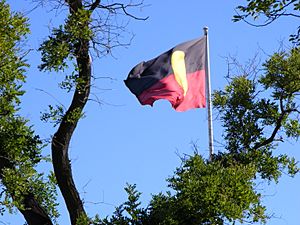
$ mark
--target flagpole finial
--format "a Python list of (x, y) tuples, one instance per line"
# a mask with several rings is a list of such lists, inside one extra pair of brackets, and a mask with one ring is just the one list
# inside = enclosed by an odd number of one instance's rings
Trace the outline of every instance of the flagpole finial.
[(203, 29), (204, 31), (204, 35), (207, 35), (208, 33), (208, 27), (206, 25)]

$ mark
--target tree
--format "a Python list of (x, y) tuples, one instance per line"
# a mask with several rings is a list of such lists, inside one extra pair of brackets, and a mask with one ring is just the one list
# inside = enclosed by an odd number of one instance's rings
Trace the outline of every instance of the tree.
[[(15, 115), (19, 101), (18, 96), (22, 95), (20, 82), (25, 82), (24, 69), (27, 65), (17, 45), (25, 34), (29, 32), (26, 20), (21, 14), (10, 12), (7, 4), (1, 0), (1, 35), (4, 34), (1, 44), (1, 138), (1, 179), (5, 195), (1, 194), (3, 198), (2, 205), (11, 208), (15, 206), (22, 212), (29, 225), (53, 224), (50, 219), (54, 220), (59, 215), (55, 209), (55, 185), (56, 181), (62, 193), (69, 212), (72, 225), (87, 224), (88, 219), (78, 192), (74, 184), (68, 152), (69, 143), (78, 122), (83, 113), (83, 109), (89, 97), (92, 76), (89, 52), (90, 48), (94, 49), (97, 55), (110, 53), (111, 49), (117, 46), (128, 45), (129, 43), (122, 44), (119, 39), (120, 32), (124, 29), (126, 25), (114, 25), (111, 17), (120, 14), (136, 19), (144, 20), (147, 18), (138, 18), (128, 12), (128, 8), (141, 6), (142, 2), (135, 4), (112, 3), (102, 4), (100, 0), (90, 1), (74, 0), (64, 1), (55, 1), (58, 7), (67, 7), (69, 11), (65, 24), (53, 30), (53, 34), (41, 45), (42, 59), (41, 70), (58, 71), (64, 71), (68, 66), (73, 65), (72, 75), (66, 75), (66, 80), (62, 82), (61, 87), (70, 91), (75, 88), (72, 103), (64, 113), (60, 107), (56, 108), (50, 106), (50, 112), (44, 115), (45, 120), (55, 117), (55, 123), (60, 125), (52, 140), (52, 163), (54, 167), (54, 175), (45, 180), (43, 174), (39, 174), (34, 168), (40, 161), (46, 159), (41, 155), (42, 143), (38, 136), (34, 134), (31, 128), (26, 126), (26, 120), (19, 116)], [(102, 10), (104, 19), (98, 18), (92, 14), (97, 10)], [(44, 1), (35, 1), (41, 3)]]
[[(65, 23), (58, 28), (53, 29), (52, 35), (41, 45), (40, 50), (42, 54), (42, 63), (40, 66), (40, 70), (57, 71), (63, 71), (71, 65), (73, 66), (73, 70), (72, 75), (66, 75), (65, 80), (60, 87), (70, 90), (75, 88), (71, 104), (66, 112), (62, 112), (62, 108), (55, 109), (45, 116), (45, 118), (51, 118), (56, 117), (57, 113), (60, 113), (58, 120), (58, 129), (52, 139), (51, 147), (52, 151), (52, 162), (57, 183), (61, 191), (69, 213), (72, 225), (87, 224), (89, 220), (81, 199), (75, 185), (73, 178), (70, 160), (68, 155), (69, 145), (71, 138), (79, 120), (83, 115), (83, 110), (88, 100), (90, 92), (92, 75), (91, 62), (89, 52), (91, 47), (95, 50), (97, 55), (108, 54), (113, 47), (123, 45), (119, 40), (120, 33), (124, 27), (123, 25), (116, 25), (111, 22), (111, 17), (120, 14), (139, 20), (144, 20), (147, 18), (139, 18), (134, 16), (128, 12), (128, 8), (141, 6), (143, 2), (126, 4), (120, 3), (103, 3), (99, 0), (92, 1), (76, 0), (67, 0), (63, 3), (57, 0), (57, 4), (68, 7), (69, 11)], [(106, 19), (94, 17), (95, 11), (101, 10), (103, 15)]]
[[(53, 0), (57, 7), (67, 7), (68, 11), (66, 19), (62, 25), (52, 30), (52, 34), (43, 43), (40, 48), (42, 59), (41, 70), (54, 72), (61, 71), (65, 74), (65, 79), (60, 85), (63, 89), (74, 92), (70, 107), (65, 111), (63, 107), (50, 106), (49, 112), (44, 114), (43, 120), (54, 119), (54, 123), (58, 128), (52, 139), (52, 162), (54, 169), (54, 175), (46, 185), (36, 178), (43, 178), (40, 174), (33, 175), (35, 165), (43, 159), (41, 155), (41, 142), (24, 120), (15, 113), (17, 102), (12, 102), (13, 110), (11, 117), (24, 121), (11, 128), (12, 134), (6, 137), (8, 128), (2, 132), (3, 143), (14, 143), (13, 151), (1, 146), (2, 159), (8, 158), (8, 153), (13, 154), (18, 153), (17, 158), (10, 158), (6, 166), (2, 169), (4, 176), (0, 177), (12, 204), (18, 207), (21, 212), (26, 211), (30, 213), (36, 209), (34, 206), (27, 206), (24, 200), (28, 194), (40, 208), (51, 209), (55, 195), (52, 183), (56, 181), (61, 191), (69, 213), (72, 225), (135, 224), (188, 225), (209, 224), (233, 224), (237, 221), (244, 222), (266, 222), (268, 217), (261, 202), (262, 196), (256, 188), (257, 177), (269, 181), (277, 181), (284, 170), (294, 176), (298, 171), (295, 160), (285, 155), (275, 156), (276, 144), (289, 138), (297, 138), (300, 134), (300, 127), (298, 122), (299, 110), (296, 98), (299, 94), (299, 55), (297, 50), (278, 53), (264, 63), (264, 73), (257, 79), (257, 74), (242, 74), (236, 77), (231, 76), (230, 81), (223, 91), (217, 91), (214, 95), (214, 104), (224, 128), (224, 150), (214, 155), (211, 161), (205, 159), (198, 154), (196, 149), (194, 155), (182, 158), (182, 164), (168, 180), (169, 192), (154, 195), (147, 207), (142, 207), (139, 198), (141, 193), (137, 191), (135, 185), (129, 185), (124, 189), (128, 194), (128, 201), (118, 207), (112, 217), (103, 218), (89, 218), (74, 182), (69, 155), (69, 143), (79, 120), (84, 114), (84, 108), (88, 100), (93, 77), (91, 69), (90, 50), (94, 49), (97, 55), (110, 53), (113, 47), (123, 45), (118, 38), (123, 26), (115, 26), (110, 16), (121, 13), (134, 19), (139, 19), (128, 12), (129, 7), (138, 7), (141, 3), (125, 5), (121, 3), (104, 4), (100, 1), (76, 0), (63, 1)], [(28, 224), (51, 224), (56, 215), (43, 209), (43, 220), (37, 220), (38, 216), (29, 213), (25, 218)], [(15, 124), (13, 120), (2, 120), (0, 126)], [(101, 20), (94, 15), (99, 11), (107, 19)], [(21, 134), (22, 139), (15, 142), (15, 137)], [(22, 187), (21, 191), (10, 188), (14, 186)], [(19, 90), (16, 86), (12, 85), (14, 92)], [(25, 66), (22, 60), (19, 69)], [(5, 93), (4, 100), (10, 95)], [(5, 79), (3, 88), (8, 83)], [(9, 47), (16, 53), (16, 49)], [(100, 29), (104, 35), (99, 34)], [(16, 127), (22, 128), (21, 132)], [(21, 159), (20, 164), (16, 159)]]
[[(272, 0), (268, 1), (256, 0), (247, 0), (247, 6), (239, 5), (237, 8), (237, 14), (233, 18), (233, 22), (237, 22), (242, 20), (253, 26), (261, 27), (262, 26), (266, 26), (270, 24), (281, 17), (285, 17), (300, 18), (300, 5), (299, 1), (295, 0)], [(300, 40), (300, 25), (297, 30), (296, 34), (290, 34), (290, 40), (299, 46)], [(256, 23), (249, 22), (246, 18), (251, 17), (256, 21), (260, 19), (263, 21)]]
[[(266, 213), (266, 207), (262, 205), (262, 195), (255, 188), (257, 179), (278, 182), (283, 172), (293, 176), (299, 172), (296, 160), (285, 154), (277, 155), (276, 150), (279, 143), (292, 139), (298, 140), (300, 133), (299, 115), (300, 73), (300, 57), (298, 48), (278, 52), (265, 61), (261, 70), (247, 66), (240, 71), (231, 71), (228, 77), (229, 83), (224, 89), (214, 92), (214, 106), (217, 111), (224, 130), (223, 136), (225, 144), (223, 151), (214, 155), (212, 161), (207, 161), (197, 154), (182, 160), (182, 166), (177, 169), (172, 177), (168, 180), (171, 191), (153, 196), (148, 208), (140, 208), (137, 200), (135, 210), (128, 210), (128, 201), (119, 207), (110, 221), (106, 220), (102, 224), (224, 224), (235, 224), (235, 221), (253, 223), (257, 222), (266, 223), (269, 217)], [(237, 8), (244, 13), (234, 17), (234, 21), (245, 20), (248, 16), (252, 16), (256, 19), (263, 14), (267, 19), (263, 25), (267, 25), (282, 16), (299, 17), (299, 1), (248, 1), (248, 7), (241, 6)], [(294, 43), (299, 44), (299, 32), (295, 35), (291, 35), (291, 39)], [(130, 191), (128, 199), (136, 199), (140, 193)], [(131, 212), (139, 212), (138, 217), (133, 217)], [(292, 7), (293, 12), (287, 12), (288, 7)], [(132, 218), (136, 218), (133, 223)], [(236, 62), (232, 63), (237, 66)]]
[[(283, 131), (287, 138), (299, 138), (299, 104), (297, 100), (299, 93), (299, 53), (299, 37), (300, 31), (298, 26), (298, 33), (290, 35), (290, 40), (296, 47), (286, 50), (282, 50), (274, 54), (263, 64), (265, 75), (258, 80), (258, 84), (251, 84), (252, 87), (243, 87), (244, 81), (235, 82), (235, 89), (233, 85), (232, 90), (242, 88), (250, 88), (254, 92), (249, 96), (247, 107), (243, 107), (242, 113), (248, 113), (248, 107), (254, 108), (257, 107), (255, 114), (261, 115), (260, 117), (254, 118), (242, 116), (256, 122), (251, 125), (250, 130), (256, 133), (257, 139), (256, 143), (250, 148), (255, 149), (261, 149), (265, 148), (269, 157), (271, 155), (270, 151), (276, 147), (271, 143), (284, 141), (285, 137), (280, 136), (279, 132)], [(286, 17), (299, 18), (300, 6), (299, 1), (294, 0), (270, 1), (248, 0), (246, 6), (237, 6), (238, 14), (234, 16), (233, 21), (236, 22), (242, 20), (253, 26), (266, 26), (278, 19), (282, 17)], [(271, 98), (263, 99), (256, 103), (257, 106), (252, 105), (253, 100), (259, 95), (256, 90), (258, 85), (263, 85), (265, 90), (272, 90)], [(274, 128), (269, 137), (261, 137), (262, 131), (271, 125)], [(253, 24), (246, 20), (249, 16), (256, 20), (264, 18), (262, 24)], [(274, 161), (286, 163), (286, 156), (282, 156)], [(269, 172), (274, 171), (279, 168), (273, 165), (273, 169), (269, 168)], [(295, 167), (295, 161), (288, 167), (294, 169)], [(244, 147), (245, 143), (235, 143)], [(218, 107), (224, 104), (220, 101)], [(277, 175), (272, 177), (277, 181)], [(270, 174), (263, 175), (270, 178)], [(265, 118), (266, 122), (262, 123), (260, 122), (265, 121), (261, 118)], [(219, 92), (219, 97), (224, 94)], [(264, 110), (259, 112), (259, 108)], [(228, 135), (227, 139), (232, 139)], [(250, 80), (246, 81), (250, 84)], [(244, 141), (244, 138), (239, 139)]]
[(17, 114), (20, 101), (19, 97), (23, 95), (22, 84), (25, 80), (24, 72), (27, 65), (24, 59), (25, 53), (21, 50), (23, 37), (29, 32), (27, 21), (21, 14), (11, 12), (9, 7), (5, 1), (0, 0), (0, 15), (1, 19), (0, 24), (0, 102), (0, 176), (1, 182), (0, 209), (2, 213), (6, 206), (9, 210), (13, 210), (13, 206), (16, 206), (24, 216), (29, 225), (36, 224), (52, 224), (50, 216), (54, 218), (57, 216), (54, 202), (56, 198), (55, 191), (55, 186), (51, 180), (51, 177), (47, 178), (43, 173), (39, 173), (35, 168), (39, 162), (46, 160), (41, 154), (43, 144), (41, 140), (27, 124), (26, 120)]
[(254, 183), (253, 177), (256, 171), (253, 166), (235, 165), (225, 167), (218, 161), (210, 162), (204, 159), (195, 152), (195, 156), (190, 156), (182, 159), (183, 165), (176, 170), (173, 176), (168, 179), (169, 185), (172, 191), (165, 193), (154, 195), (148, 207), (142, 208), (139, 201), (140, 193), (136, 191), (134, 185), (130, 185), (124, 189), (128, 194), (128, 201), (118, 207), (110, 220), (106, 218), (98, 224), (105, 224), (109, 225), (118, 224), (141, 224), (148, 225), (152, 224), (167, 225), (179, 225), (216, 224), (223, 224), (237, 220), (243, 221), (244, 217), (251, 218), (255, 221), (265, 221), (265, 216), (263, 215), (264, 209), (260, 204), (260, 195), (253, 189)]
[[(298, 50), (292, 50), (289, 54), (285, 52), (275, 54), (263, 64), (263, 70), (259, 70), (248, 67), (243, 68), (244, 74), (228, 77), (229, 83), (225, 88), (214, 93), (214, 106), (217, 111), (224, 130), (224, 150), (213, 155), (212, 161), (205, 160), (197, 152), (197, 148), (194, 155), (182, 158), (182, 165), (176, 169), (173, 175), (168, 180), (169, 192), (154, 195), (149, 205), (145, 208), (140, 207), (139, 197), (140, 193), (135, 190), (135, 186), (129, 186), (125, 189), (128, 194), (128, 201), (118, 207), (111, 219), (107, 218), (96, 224), (105, 224), (109, 225), (116, 224), (158, 224), (162, 225), (235, 224), (235, 222), (248, 223), (266, 223), (269, 217), (266, 212), (266, 208), (262, 203), (263, 196), (257, 188), (257, 180), (277, 183), (283, 173), (293, 176), (300, 172), (295, 159), (285, 154), (276, 154), (278, 143), (293, 139), (298, 139), (300, 134), (300, 126), (299, 121), (300, 111), (297, 97), (300, 93), (300, 55)], [(257, 71), (262, 71), (262, 74), (257, 74)]]
[[(277, 183), (283, 172), (293, 176), (299, 172), (295, 159), (285, 154), (275, 154), (278, 143), (291, 139), (298, 139), (300, 134), (300, 126), (299, 121), (300, 111), (297, 97), (300, 93), (300, 69), (299, 65), (300, 55), (298, 50), (294, 50), (289, 54), (283, 52), (275, 54), (263, 64), (263, 74), (257, 74), (257, 70), (250, 68), (253, 73), (249, 72), (241, 75), (228, 77), (229, 83), (224, 89), (214, 93), (214, 107), (218, 111), (220, 120), (224, 129), (224, 150), (213, 155), (213, 159), (209, 161), (204, 159), (195, 151), (194, 155), (183, 158), (181, 165), (168, 180), (169, 192), (154, 195), (147, 208), (141, 208), (138, 199), (140, 193), (127, 188), (128, 196), (128, 201), (121, 205), (110, 220), (106, 219), (98, 224), (155, 224), (168, 225), (233, 224), (237, 221), (243, 223), (266, 223), (269, 217), (266, 213), (266, 208), (262, 203), (262, 194), (256, 189), (257, 180)], [(134, 200), (133, 204), (130, 200)]]

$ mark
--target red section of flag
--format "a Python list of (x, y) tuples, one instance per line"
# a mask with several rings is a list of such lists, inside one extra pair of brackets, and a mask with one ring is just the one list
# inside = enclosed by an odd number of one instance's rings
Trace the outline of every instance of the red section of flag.
[(202, 70), (187, 74), (188, 86), (188, 90), (186, 95), (184, 97), (182, 88), (175, 79), (174, 75), (172, 74), (160, 80), (155, 84), (151, 87), (142, 92), (138, 97), (139, 101), (144, 105), (149, 105), (153, 106), (153, 103), (157, 100), (162, 99), (166, 99), (171, 103), (173, 108), (177, 111), (182, 112), (194, 108), (203, 108), (206, 106), (205, 89), (205, 70)]

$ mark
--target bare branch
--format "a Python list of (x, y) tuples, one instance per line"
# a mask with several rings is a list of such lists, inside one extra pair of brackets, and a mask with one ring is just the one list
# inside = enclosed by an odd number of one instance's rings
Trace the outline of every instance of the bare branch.
[(132, 14), (128, 12), (128, 8), (137, 7), (143, 5), (143, 2), (142, 2), (135, 4), (131, 4), (131, 3), (126, 5), (122, 3), (115, 3), (108, 5), (100, 5), (97, 7), (104, 9), (105, 9), (111, 12), (111, 13), (115, 13), (118, 11), (116, 10), (121, 10), (125, 15), (130, 17), (136, 20), (140, 20), (144, 21), (148, 19), (149, 17), (150, 16), (144, 17), (145, 18), (135, 16)]
[(278, 9), (275, 9), (269, 12), (262, 12), (266, 17), (267, 18), (265, 22), (261, 24), (256, 24), (252, 23), (245, 19), (246, 17), (250, 16), (250, 15), (249, 11), (248, 13), (243, 15), (239, 14), (237, 10), (235, 10), (236, 13), (241, 20), (250, 25), (256, 27), (263, 27), (268, 25), (275, 21), (277, 19), (283, 16), (289, 16), (297, 18), (300, 18), (300, 15), (293, 13), (287, 13), (287, 9), (290, 5), (294, 3), (293, 0), (282, 7)]
[(46, 94), (55, 100), (58, 104), (62, 106), (65, 111), (66, 109), (66, 108), (63, 103), (58, 100), (55, 96), (48, 92), (42, 89), (36, 88), (34, 89), (41, 92), (42, 92)]
[(93, 11), (97, 8), (100, 3), (100, 0), (95, 0), (95, 3), (94, 1), (90, 7), (90, 10)]

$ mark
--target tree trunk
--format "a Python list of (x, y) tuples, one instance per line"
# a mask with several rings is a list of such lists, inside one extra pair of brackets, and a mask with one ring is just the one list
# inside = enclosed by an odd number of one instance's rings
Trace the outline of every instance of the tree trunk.
[[(22, 203), (25, 209), (26, 210), (20, 209), (19, 210), (23, 215), (28, 225), (53, 225), (53, 224), (47, 213), (45, 211), (37, 201), (32, 193), (29, 193), (24, 196), (24, 199)], [(1, 156), (0, 159), (0, 179), (4, 178), (2, 172), (4, 168), (9, 168), (13, 169), (13, 164), (9, 161), (7, 157)], [(12, 198), (14, 198), (13, 193), (10, 194), (12, 194)]]
[(47, 214), (44, 210), (35, 199), (33, 195), (34, 194), (30, 194), (25, 196), (24, 203), (23, 203), (25, 207), (26, 210), (20, 210), (24, 217), (28, 225), (53, 225), (52, 221), (50, 219)]
[(77, 86), (70, 106), (63, 118), (61, 123), (57, 131), (54, 135), (52, 141), (52, 157), (54, 170), (58, 185), (61, 191), (63, 196), (69, 212), (72, 225), (76, 225), (78, 217), (86, 215), (83, 205), (73, 179), (70, 161), (68, 154), (69, 144), (73, 133), (77, 125), (79, 118), (73, 119), (71, 121), (67, 118), (73, 118), (72, 113), (76, 112), (76, 114), (82, 111), (88, 99), (90, 88), (91, 68), (90, 59), (88, 53), (88, 42), (81, 44), (80, 50), (81, 52), (77, 59), (77, 63), (79, 67), (79, 77), (84, 83), (77, 84)]
[[(54, 135), (52, 141), (52, 156), (54, 171), (58, 185), (61, 191), (69, 213), (71, 222), (72, 225), (76, 225), (78, 218), (86, 216), (82, 201), (74, 183), (70, 161), (68, 153), (70, 141), (74, 131), (80, 118), (74, 117), (74, 114), (82, 113), (84, 107), (88, 99), (90, 91), (91, 69), (91, 64), (89, 54), (89, 40), (80, 40), (76, 50), (76, 60), (79, 71), (79, 76), (80, 82), (76, 84), (76, 87), (71, 104), (64, 116), (57, 131)], [(82, 0), (68, 0), (70, 14), (75, 13), (82, 7)]]

